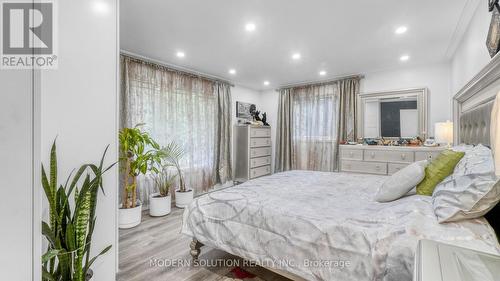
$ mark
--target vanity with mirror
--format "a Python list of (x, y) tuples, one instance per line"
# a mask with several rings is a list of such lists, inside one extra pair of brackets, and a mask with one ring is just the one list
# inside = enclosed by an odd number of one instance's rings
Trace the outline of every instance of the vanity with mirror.
[[(428, 93), (426, 88), (412, 89), (363, 94), (358, 95), (358, 136), (362, 138), (387, 139), (414, 138), (418, 136), (423, 140), (427, 137), (428, 121)], [(445, 147), (401, 146), (359, 145), (340, 145), (340, 171), (349, 172), (389, 175), (395, 173), (412, 162), (435, 158)]]
[(413, 138), (417, 136), (424, 140), (427, 136), (428, 95), (426, 87), (417, 89), (411, 89), (362, 94), (358, 96), (358, 129), (359, 127), (358, 136), (364, 138)]

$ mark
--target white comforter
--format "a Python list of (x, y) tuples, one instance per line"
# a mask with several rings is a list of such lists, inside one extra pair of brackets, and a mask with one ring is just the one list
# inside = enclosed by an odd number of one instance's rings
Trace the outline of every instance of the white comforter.
[(288, 271), (309, 280), (412, 280), (414, 255), (418, 240), (425, 238), (499, 254), (500, 248), (492, 228), (482, 218), (457, 223), (439, 224), (432, 210), (431, 197), (414, 195), (389, 203), (378, 203), (373, 200), (375, 193), (386, 177), (382, 176), (302, 171), (291, 171), (257, 179), (234, 187), (204, 195), (196, 199), (184, 212), (182, 233), (194, 237), (203, 243), (266, 266)]

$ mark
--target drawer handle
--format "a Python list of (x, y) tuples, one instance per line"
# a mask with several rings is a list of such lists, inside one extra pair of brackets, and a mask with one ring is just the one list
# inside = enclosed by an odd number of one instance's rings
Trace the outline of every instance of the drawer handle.
[(349, 152), (349, 156), (351, 157), (355, 154), (352, 152), (353, 151)]
[(406, 159), (406, 155), (405, 154), (401, 154), (401, 159), (404, 160)]
[(267, 139), (266, 144), (270, 144), (270, 140), (268, 140)]
[(256, 165), (256, 161), (254, 161), (256, 160), (252, 161), (252, 165)]
[(371, 158), (373, 158), (375, 157), (375, 153), (373, 152), (371, 152), (371, 156), (370, 154)]

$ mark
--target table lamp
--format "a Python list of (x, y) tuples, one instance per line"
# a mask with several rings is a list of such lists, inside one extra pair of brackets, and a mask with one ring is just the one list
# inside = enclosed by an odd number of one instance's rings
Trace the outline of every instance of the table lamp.
[(435, 139), (436, 143), (441, 144), (447, 144), (447, 147), (450, 148), (453, 141), (453, 122), (448, 121), (435, 123)]

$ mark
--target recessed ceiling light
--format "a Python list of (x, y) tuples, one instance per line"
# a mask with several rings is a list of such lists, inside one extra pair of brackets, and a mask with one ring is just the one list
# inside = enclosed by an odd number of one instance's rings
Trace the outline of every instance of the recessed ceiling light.
[(323, 70), (319, 72), (319, 75), (324, 76), (328, 73), (327, 72)]
[(251, 32), (255, 30), (256, 29), (256, 25), (254, 23), (250, 22), (245, 25), (245, 30), (249, 32)]
[(407, 27), (405, 26), (401, 26), (399, 27), (395, 30), (396, 35), (397, 34), (402, 34), (406, 33), (407, 29)]
[(184, 58), (185, 57), (185, 53), (181, 51), (178, 51), (176, 54), (176, 56), (180, 58)]
[(295, 53), (292, 55), (292, 59), (297, 60), (299, 60), (301, 58), (301, 54), (299, 53)]
[(108, 13), (110, 9), (109, 5), (105, 2), (101, 1), (95, 1), (93, 4), (93, 8), (95, 12), (100, 14), (104, 14)]
[(404, 55), (400, 57), (400, 60), (403, 61), (407, 61), (411, 58), (410, 57), (409, 55)]
[(227, 72), (229, 72), (229, 74), (235, 75), (236, 74), (236, 70), (235, 69), (231, 69)]
[(265, 81), (262, 83), (266, 86), (267, 86), (271, 83), (269, 81)]

